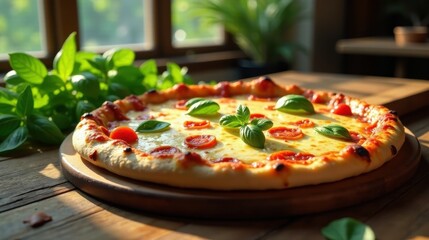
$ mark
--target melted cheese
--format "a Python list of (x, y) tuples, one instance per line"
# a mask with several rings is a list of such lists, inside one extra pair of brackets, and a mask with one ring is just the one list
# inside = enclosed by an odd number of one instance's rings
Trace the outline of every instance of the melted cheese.
[[(195, 117), (187, 115), (185, 110), (180, 110), (175, 108), (176, 101), (172, 100), (161, 104), (151, 104), (143, 111), (132, 111), (127, 114), (131, 121), (123, 121), (117, 124), (127, 125), (134, 129), (141, 123), (142, 119), (147, 119), (151, 116), (158, 120), (167, 122), (171, 124), (170, 128), (167, 131), (155, 133), (138, 133), (139, 139), (136, 147), (145, 152), (149, 152), (155, 148), (161, 146), (173, 146), (179, 148), (182, 152), (193, 151), (198, 153), (204, 158), (208, 160), (215, 160), (224, 157), (233, 157), (247, 163), (250, 163), (267, 159), (271, 153), (283, 150), (289, 150), (297, 152), (305, 152), (310, 153), (316, 156), (333, 151), (337, 152), (351, 143), (321, 135), (316, 132), (313, 127), (301, 129), (304, 134), (303, 138), (296, 140), (283, 140), (272, 138), (267, 131), (263, 131), (266, 137), (265, 148), (261, 149), (251, 147), (247, 145), (240, 139), (238, 130), (225, 129), (219, 125), (219, 119), (222, 115), (229, 114), (235, 114), (236, 107), (240, 104), (244, 104), (249, 108), (251, 113), (259, 113), (263, 114), (273, 121), (273, 127), (281, 126), (294, 127), (291, 123), (304, 119), (309, 119), (315, 123), (315, 126), (319, 126), (333, 123), (341, 125), (351, 131), (362, 133), (362, 130), (367, 124), (360, 121), (355, 118), (337, 115), (330, 113), (321, 113), (326, 111), (326, 105), (314, 104), (317, 114), (305, 114), (299, 115), (285, 113), (274, 110), (266, 110), (265, 107), (276, 103), (274, 102), (252, 101), (247, 100), (243, 97), (234, 97), (235, 101), (223, 101), (220, 99), (213, 99), (220, 104), (220, 110), (218, 115), (206, 117), (207, 116)], [(218, 142), (216, 146), (212, 148), (203, 150), (194, 149), (190, 149), (184, 145), (184, 140), (187, 136), (205, 134), (214, 135)], [(212, 126), (208, 129), (190, 130), (184, 128), (183, 122), (187, 120), (196, 121), (209, 120)]]

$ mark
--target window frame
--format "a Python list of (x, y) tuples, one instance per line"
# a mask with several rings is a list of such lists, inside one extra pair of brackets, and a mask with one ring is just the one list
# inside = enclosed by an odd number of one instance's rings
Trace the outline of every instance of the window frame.
[[(160, 67), (170, 60), (182, 65), (192, 66), (198, 65), (203, 67), (194, 70), (209, 69), (227, 66), (234, 66), (237, 59), (245, 57), (235, 44), (231, 36), (225, 32), (225, 42), (221, 45), (206, 46), (184, 47), (177, 48), (173, 46), (171, 29), (172, 25), (171, 21), (172, 17), (171, 8), (172, 4), (171, 0), (153, 0), (151, 4), (153, 8), (153, 37), (154, 45), (152, 50), (133, 50), (136, 54), (136, 61), (143, 61), (146, 59), (153, 58), (158, 60)], [(71, 32), (76, 32), (77, 48), (80, 49), (79, 42), (78, 0), (42, 0), (44, 13), (46, 46), (47, 54), (38, 58), (49, 67), (52, 67), (52, 61), (64, 42)], [(0, 72), (4, 73), (11, 70), (8, 60), (0, 60)]]

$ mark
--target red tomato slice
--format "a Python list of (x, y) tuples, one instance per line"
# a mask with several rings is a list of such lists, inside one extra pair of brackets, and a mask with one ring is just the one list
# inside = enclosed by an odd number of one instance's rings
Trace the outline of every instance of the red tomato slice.
[(185, 143), (188, 147), (192, 148), (201, 149), (213, 148), (212, 147), (216, 146), (217, 142), (216, 137), (212, 135), (193, 135), (185, 138)]
[(296, 140), (302, 138), (304, 135), (300, 129), (298, 128), (290, 128), (281, 126), (279, 127), (274, 127), (268, 130), (269, 134), (273, 137), (279, 139), (292, 140)]
[(203, 120), (205, 121), (185, 121), (183, 124), (183, 126), (187, 129), (200, 129), (209, 128), (210, 126), (210, 122), (207, 120)]
[(110, 138), (114, 139), (118, 139), (123, 140), (128, 143), (131, 144), (137, 141), (138, 137), (136, 133), (132, 128), (125, 126), (121, 126), (114, 128), (110, 133)]
[(304, 161), (308, 160), (313, 157), (314, 157), (314, 155), (307, 153), (303, 153), (301, 152), (297, 153), (292, 151), (286, 150), (282, 150), (284, 151), (281, 151), (273, 153), (269, 156), (269, 160), (280, 160), (299, 161)]
[(257, 113), (253, 113), (251, 114), (250, 115), (250, 120), (257, 119), (268, 119), (268, 117), (267, 117), (263, 114)]
[(186, 104), (187, 100), (180, 100), (176, 102), (175, 107), (177, 109), (183, 110), (187, 110), (187, 108), (185, 104)]
[(151, 151), (150, 152), (151, 155), (158, 158), (171, 158), (176, 154), (181, 153), (181, 152), (178, 148), (170, 146), (161, 146), (156, 148)]
[(291, 123), (301, 128), (310, 128), (314, 126), (315, 125), (314, 122), (308, 119), (304, 119)]
[(338, 115), (342, 115), (347, 116), (352, 115), (352, 112), (350, 106), (346, 105), (348, 104), (341, 103), (337, 105), (330, 111), (333, 113)]
[(316, 93), (312, 96), (311, 101), (313, 103), (324, 103), (325, 101), (320, 94)]

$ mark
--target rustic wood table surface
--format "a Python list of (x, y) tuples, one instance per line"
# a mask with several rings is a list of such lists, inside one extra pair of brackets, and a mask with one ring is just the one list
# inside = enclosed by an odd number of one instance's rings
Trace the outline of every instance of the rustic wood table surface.
[[(293, 72), (285, 72), (271, 75), (274, 81), (285, 84), (295, 83), (304, 87), (341, 92), (364, 99), (371, 103), (382, 104), (397, 110), (403, 123), (420, 140), (422, 156), (418, 169), (414, 176), (403, 185), (382, 197), (354, 206), (332, 211), (301, 216), (287, 216), (275, 219), (255, 220), (211, 220), (179, 218), (172, 216), (160, 216), (117, 207), (96, 199), (77, 189), (63, 177), (60, 165), (58, 148), (45, 149), (34, 146), (31, 152), (13, 157), (0, 157), (0, 239), (177, 239), (324, 239), (319, 230), (333, 220), (344, 217), (353, 217), (369, 225), (374, 231), (378, 239), (429, 239), (429, 81), (361, 76), (352, 76), (321, 74), (304, 74)], [(23, 223), (24, 219), (41, 211), (51, 216), (53, 220), (35, 229)]]

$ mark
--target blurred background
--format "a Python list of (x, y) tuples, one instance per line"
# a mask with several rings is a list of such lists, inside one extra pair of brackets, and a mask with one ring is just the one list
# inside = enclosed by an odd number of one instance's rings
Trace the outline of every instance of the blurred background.
[[(429, 16), (429, 1), (425, 0), (300, 0), (296, 1), (282, 0), (277, 1), (261, 0), (214, 1), (182, 0), (41, 0), (0, 0), (0, 73), (4, 74), (11, 69), (8, 60), (8, 52), (26, 52), (38, 57), (49, 67), (65, 39), (73, 32), (77, 32), (78, 48), (84, 51), (102, 52), (115, 47), (126, 47), (136, 52), (136, 60), (143, 62), (148, 59), (156, 59), (160, 66), (165, 66), (166, 62), (171, 61), (188, 67), (190, 76), (199, 81), (231, 80), (278, 71), (291, 70), (306, 72), (323, 72), (383, 76), (394, 77), (398, 66), (398, 57), (390, 54), (348, 54), (338, 50), (338, 40), (366, 37), (386, 37), (392, 40), (394, 26), (427, 25), (426, 13)], [(425, 56), (400, 56), (401, 62), (407, 69), (403, 76), (408, 78), (429, 79), (429, 55)], [(221, 4), (222, 8), (216, 8), (216, 3)], [(420, 23), (415, 22), (416, 18), (422, 19)], [(422, 44), (429, 49), (427, 42)]]

